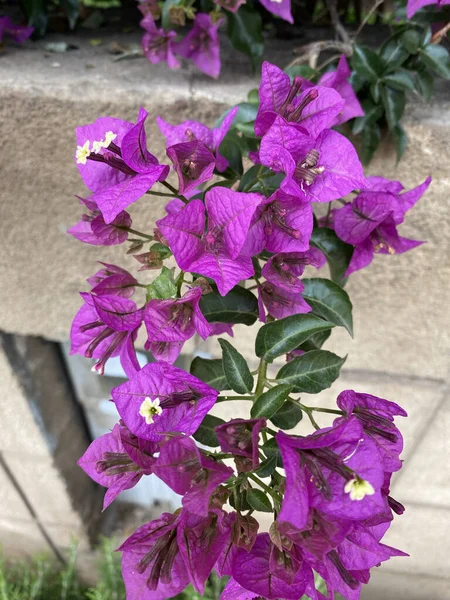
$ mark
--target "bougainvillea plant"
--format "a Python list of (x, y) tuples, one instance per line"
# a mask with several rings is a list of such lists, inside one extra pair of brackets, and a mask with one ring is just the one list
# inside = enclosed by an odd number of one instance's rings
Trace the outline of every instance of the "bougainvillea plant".
[[(201, 594), (211, 572), (230, 577), (221, 600), (287, 600), (336, 598), (357, 599), (374, 566), (404, 553), (381, 542), (394, 517), (405, 508), (389, 494), (392, 474), (401, 468), (402, 435), (393, 419), (407, 415), (397, 404), (362, 391), (343, 390), (332, 409), (302, 403), (301, 393), (316, 394), (332, 385), (346, 359), (321, 348), (335, 327), (343, 327), (352, 335), (352, 303), (343, 287), (347, 277), (368, 266), (376, 254), (387, 258), (410, 250), (422, 242), (401, 237), (398, 227), (429, 185), (430, 179), (409, 191), (399, 182), (365, 175), (352, 143), (332, 128), (361, 111), (352, 89), (336, 76), (315, 85), (298, 77), (292, 80), (275, 65), (264, 63), (258, 97), (228, 111), (212, 129), (194, 120), (172, 125), (158, 117), (159, 128), (167, 141), (167, 159), (161, 163), (147, 148), (145, 125), (147, 112), (141, 108), (135, 123), (104, 117), (77, 129), (76, 163), (91, 196), (80, 199), (85, 213), (69, 232), (81, 241), (98, 246), (123, 244), (138, 262), (136, 274), (105, 262), (92, 278), (71, 330), (72, 352), (95, 359), (94, 370), (101, 374), (109, 358), (118, 355), (128, 379), (110, 392), (119, 417), (112, 431), (95, 440), (78, 463), (88, 475), (106, 488), (105, 509), (123, 490), (131, 488), (144, 476), (158, 477), (180, 496), (180, 508), (143, 525), (120, 546), (128, 600), (161, 600), (173, 597), (190, 584)], [(137, 200), (149, 201), (154, 194), (168, 198), (165, 215), (159, 215), (154, 231), (138, 231), (126, 209)], [(189, 373), (174, 365), (186, 341), (195, 336), (200, 342), (216, 335), (222, 358), (193, 358)], [(244, 357), (230, 340), (235, 324), (252, 325), (260, 320), (252, 356)], [(226, 422), (210, 413), (219, 402), (248, 402), (248, 414)], [(135, 344), (140, 328), (154, 360), (141, 368), (137, 360)], [(309, 419), (311, 434), (298, 436), (294, 429), (303, 417)], [(331, 426), (320, 426), (322, 412), (335, 417)], [(170, 162), (179, 182), (169, 183)], [(243, 170), (242, 154), (255, 163)], [(251, 128), (247, 119), (251, 106), (256, 116)], [(315, 270), (324, 269), (327, 261), (331, 278)], [(150, 283), (146, 278), (150, 269), (157, 272)], [(302, 279), (306, 267), (315, 275)]]

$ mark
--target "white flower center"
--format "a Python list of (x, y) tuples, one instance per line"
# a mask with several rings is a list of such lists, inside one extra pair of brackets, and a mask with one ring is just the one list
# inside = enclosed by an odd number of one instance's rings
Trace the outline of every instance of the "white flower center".
[(365, 496), (370, 495), (374, 495), (375, 491), (372, 485), (368, 481), (361, 479), (357, 477), (347, 482), (344, 488), (344, 492), (349, 494), (351, 501), (358, 501), (363, 500)]
[(115, 138), (116, 140), (117, 135), (111, 131), (105, 132), (105, 137), (103, 140), (97, 141), (92, 142), (92, 149), (90, 149), (90, 142), (88, 139), (83, 146), (78, 146), (76, 153), (76, 160), (78, 164), (86, 164), (87, 159), (91, 153), (99, 153), (102, 148), (107, 148), (111, 143)]
[(154, 417), (162, 414), (163, 410), (160, 406), (160, 399), (156, 397), (153, 401), (147, 396), (142, 403), (139, 410), (139, 414), (144, 418), (147, 424), (152, 424), (154, 421)]
[(83, 146), (79, 146), (77, 147), (76, 156), (76, 162), (79, 164), (86, 164), (87, 158), (90, 154), (91, 153), (89, 148), (90, 144), (91, 143), (87, 140)]

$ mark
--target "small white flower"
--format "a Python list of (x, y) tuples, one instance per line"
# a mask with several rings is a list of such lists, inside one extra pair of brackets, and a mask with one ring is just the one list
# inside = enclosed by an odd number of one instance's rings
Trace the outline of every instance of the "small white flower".
[(91, 153), (90, 148), (89, 149), (90, 143), (88, 139), (83, 146), (79, 146), (77, 147), (76, 156), (76, 163), (81, 164), (85, 165), (88, 157)]
[(362, 500), (366, 495), (375, 495), (375, 490), (371, 484), (367, 481), (358, 477), (350, 480), (346, 483), (344, 488), (344, 492), (349, 494), (351, 501), (358, 501)]
[(154, 417), (162, 414), (163, 410), (160, 406), (160, 400), (158, 397), (151, 401), (150, 397), (146, 397), (142, 403), (139, 410), (139, 414), (144, 418), (147, 424), (152, 424), (154, 421)]

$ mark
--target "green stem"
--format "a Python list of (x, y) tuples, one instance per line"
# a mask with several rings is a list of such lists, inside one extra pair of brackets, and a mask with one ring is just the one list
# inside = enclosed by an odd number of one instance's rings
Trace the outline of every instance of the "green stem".
[(247, 473), (248, 478), (253, 480), (256, 483), (265, 491), (273, 497), (275, 501), (279, 503), (281, 499), (280, 495), (273, 489), (268, 486), (255, 475), (252, 473)]
[(344, 411), (339, 410), (335, 409), (330, 409), (318, 407), (309, 407), (311, 411), (333, 414), (342, 416), (345, 414)]
[(176, 283), (177, 291), (177, 295), (180, 296), (181, 292), (181, 288), (184, 281), (184, 271), (180, 271), (180, 272), (177, 278)]
[(134, 234), (152, 241), (154, 240), (154, 236), (148, 235), (129, 227), (117, 225), (116, 228), (119, 229), (124, 230), (130, 233)]
[(222, 402), (236, 400), (240, 400), (253, 401), (253, 400), (252, 396), (247, 396), (241, 395), (243, 396), (220, 396), (218, 397), (216, 402)]
[(173, 199), (174, 198), (174, 194), (172, 194), (148, 190), (146, 193), (146, 194), (155, 196), (171, 198)]
[(179, 194), (177, 189), (167, 182), (165, 181), (163, 182), (161, 182), (163, 186), (170, 190), (177, 198), (181, 200), (186, 204), (188, 203), (188, 201), (184, 196)]
[(258, 377), (255, 392), (255, 396), (256, 398), (262, 393), (264, 389), (267, 371), (268, 363), (262, 358), (261, 358), (258, 370)]

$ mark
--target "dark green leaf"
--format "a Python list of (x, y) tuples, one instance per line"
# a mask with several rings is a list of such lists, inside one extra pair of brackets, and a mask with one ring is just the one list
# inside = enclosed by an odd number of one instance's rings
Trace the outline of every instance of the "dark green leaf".
[(46, 32), (48, 21), (47, 6), (45, 0), (23, 0), (23, 6), (25, 11), (28, 18), (28, 25), (35, 27), (35, 31), (39, 36), (43, 36)]
[(208, 322), (239, 323), (247, 325), (251, 325), (256, 321), (258, 314), (258, 309), (257, 300), (254, 294), (250, 291), (236, 285), (227, 295), (223, 297), (214, 289), (214, 291), (202, 297), (200, 301), (200, 309)]
[(355, 45), (354, 48), (354, 52), (352, 58), (352, 65), (356, 72), (371, 83), (375, 83), (380, 78), (384, 71), (385, 66), (382, 60), (376, 53), (366, 48)]
[[(249, 102), (242, 102), (242, 103), (235, 105), (239, 108), (233, 120), (232, 127), (240, 123), (246, 123), (254, 121), (256, 117), (258, 111), (258, 107), (254, 104)], [(215, 127), (219, 127), (225, 118), (235, 107), (232, 106), (228, 109), (216, 120)]]
[(386, 85), (396, 90), (402, 91), (405, 90), (409, 90), (413, 91), (415, 89), (415, 85), (414, 80), (411, 74), (407, 70), (402, 70), (384, 76), (382, 81)]
[(312, 245), (322, 251), (326, 256), (328, 263), (332, 280), (339, 285), (342, 285), (346, 282), (343, 280), (344, 274), (347, 269), (351, 259), (353, 251), (353, 247), (339, 239), (333, 230), (325, 227), (314, 229), (312, 234), (311, 241)]
[(336, 325), (345, 327), (352, 337), (353, 335), (352, 304), (347, 293), (337, 284), (327, 279), (316, 278), (302, 280), (305, 286), (302, 295), (311, 307), (314, 314)]
[(61, 5), (66, 13), (69, 24), (70, 29), (74, 29), (79, 15), (79, 4), (78, 0), (59, 0)]
[(381, 130), (379, 126), (375, 123), (370, 123), (372, 124), (367, 124), (362, 133), (362, 147), (361, 156), (362, 162), (366, 165), (370, 162), (380, 142), (381, 138)]
[(425, 100), (429, 101), (433, 93), (434, 87), (434, 77), (429, 71), (425, 70), (416, 73), (416, 88)]
[(265, 456), (269, 458), (270, 457), (275, 456), (277, 460), (277, 466), (283, 467), (282, 462), (280, 450), (277, 443), (275, 438), (271, 438), (263, 444), (262, 449)]
[(362, 107), (364, 111), (364, 117), (359, 117), (354, 119), (352, 130), (353, 134), (360, 134), (364, 129), (367, 125), (375, 122), (379, 120), (383, 115), (384, 111), (383, 107), (378, 104), (375, 104), (370, 98), (366, 98), (362, 103)]
[(219, 341), (223, 354), (223, 368), (228, 382), (232, 389), (241, 394), (249, 393), (252, 391), (254, 382), (253, 377), (250, 372), (249, 368), (245, 359), (229, 342), (224, 339), (220, 338)]
[(392, 131), (391, 133), (393, 137), (396, 148), (397, 156), (397, 163), (401, 159), (403, 155), (407, 145), (408, 140), (407, 135), (403, 127), (399, 123)]
[(294, 65), (285, 69), (285, 73), (289, 75), (292, 79), (297, 76), (302, 78), (307, 79), (312, 81), (319, 73), (308, 65), (303, 64), (301, 65)]
[(147, 302), (152, 299), (166, 299), (175, 295), (177, 291), (176, 284), (174, 278), (174, 268), (168, 269), (167, 267), (163, 266), (160, 274), (152, 283), (147, 286), (146, 298)]
[(255, 473), (257, 476), (263, 478), (271, 476), (275, 470), (277, 466), (277, 458), (274, 454), (264, 460), (260, 463), (259, 467)]
[(245, 4), (239, 8), (238, 13), (227, 12), (228, 26), (228, 36), (234, 48), (244, 53), (250, 57), (254, 69), (258, 66), (264, 49), (264, 40), (262, 34), (262, 20), (260, 15), (250, 4)]
[(242, 175), (243, 171), (242, 155), (241, 150), (238, 144), (227, 136), (220, 145), (219, 149), (219, 153), (228, 160), (230, 169), (239, 176)]
[(339, 375), (340, 370), (346, 359), (324, 350), (314, 350), (294, 359), (282, 367), (277, 375), (277, 381), (294, 386), (294, 392), (317, 393), (327, 388), (329, 388)]
[(238, 124), (236, 125), (236, 129), (242, 133), (245, 136), (249, 138), (257, 139), (257, 137), (254, 131), (254, 122), (250, 122), (252, 123), (244, 123)]
[(259, 418), (263, 417), (270, 418), (283, 406), (292, 389), (292, 387), (288, 385), (278, 385), (261, 394), (256, 400), (253, 405), (250, 412), (252, 418)]
[[(229, 502), (231, 506), (237, 510), (244, 511), (250, 510), (252, 508), (247, 501), (247, 491), (240, 489), (238, 489), (237, 497), (235, 497), (233, 493), (229, 498)], [(236, 498), (238, 503), (236, 505)]]
[(416, 54), (420, 48), (421, 42), (421, 37), (418, 31), (410, 29), (403, 33), (401, 37), (401, 41), (406, 50), (411, 54)]
[(263, 491), (259, 489), (253, 488), (247, 491), (247, 501), (253, 509), (259, 512), (272, 512), (272, 505), (269, 499)]
[(172, 254), (171, 250), (166, 246), (158, 242), (156, 243), (155, 243), (150, 247), (150, 251), (155, 253), (157, 252), (160, 258), (163, 260), (171, 256)]
[(370, 88), (370, 93), (372, 98), (374, 102), (378, 104), (380, 100), (381, 94), (381, 83), (382, 82), (378, 81), (376, 82), (371, 84), (369, 90)]
[(314, 350), (320, 349), (328, 338), (329, 338), (331, 334), (331, 330), (320, 332), (310, 337), (307, 341), (300, 345), (298, 349), (308, 352)]
[(450, 60), (448, 51), (443, 46), (435, 44), (428, 44), (420, 53), (420, 57), (423, 63), (429, 68), (436, 72), (437, 74), (446, 79), (450, 79)]
[(380, 55), (386, 65), (386, 73), (394, 71), (406, 61), (410, 55), (406, 48), (400, 43), (400, 34), (397, 33), (385, 42), (380, 49)]
[(191, 364), (190, 373), (209, 385), (213, 388), (219, 391), (225, 390), (229, 390), (230, 388), (223, 369), (223, 364), (221, 359), (206, 359), (199, 357), (195, 357)]
[(382, 100), (385, 110), (386, 118), (388, 126), (391, 131), (395, 128), (401, 119), (404, 111), (406, 99), (404, 92), (397, 91), (383, 85), (381, 91)]
[(206, 415), (203, 420), (196, 432), (193, 435), (194, 439), (200, 443), (210, 447), (218, 447), (219, 444), (214, 428), (225, 423), (225, 421), (219, 418), (212, 415)]
[(334, 324), (328, 322), (312, 314), (296, 314), (274, 322), (268, 323), (259, 329), (255, 344), (256, 355), (271, 363), (277, 357), (287, 353), (296, 348), (314, 334), (327, 329), (334, 327)]
[(303, 416), (303, 412), (299, 406), (294, 402), (288, 399), (278, 412), (274, 415), (270, 419), (275, 426), (281, 429), (286, 430), (292, 429), (301, 421)]

